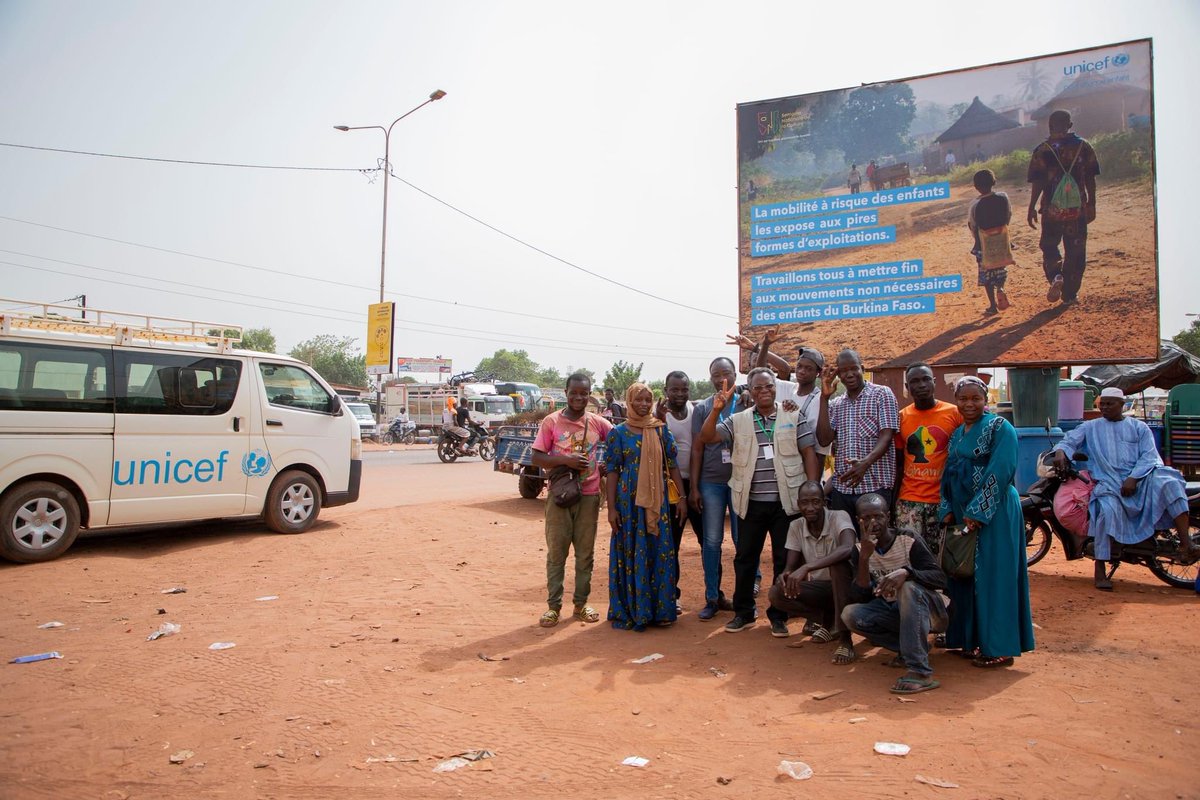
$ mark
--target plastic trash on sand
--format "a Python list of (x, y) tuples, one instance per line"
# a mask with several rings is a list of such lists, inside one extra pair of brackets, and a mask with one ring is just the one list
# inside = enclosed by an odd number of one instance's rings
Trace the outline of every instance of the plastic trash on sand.
[(646, 767), (651, 761), (647, 758), (636, 756), (630, 756), (621, 761), (622, 765), (630, 766), (640, 768)]
[(36, 626), (40, 629), (52, 629), (57, 628), (64, 627), (64, 623), (57, 621), (52, 621)]
[(469, 765), (474, 762), (494, 757), (495, 754), (489, 750), (473, 750), (457, 754), (439, 763), (432, 771), (436, 773), (443, 773), (453, 771)]
[(186, 593), (187, 589), (183, 587), (176, 586), (168, 589), (161, 590), (161, 594), (179, 594)]
[(910, 746), (902, 743), (888, 742), (876, 742), (874, 745), (874, 751), (879, 754), (897, 756), (906, 756), (911, 750)]
[(806, 780), (812, 777), (813, 771), (810, 766), (803, 762), (795, 761), (782, 760), (779, 764), (777, 769), (780, 774), (785, 775), (797, 780)]
[(230, 649), (236, 646), (236, 644), (232, 642), (215, 642), (210, 645), (208, 649), (213, 650), (225, 650)]
[(11, 660), (9, 663), (16, 664), (32, 663), (42, 661), (54, 659), (60, 659), (64, 657), (57, 651), (50, 652), (18, 657)]
[(633, 660), (629, 663), (638, 664), (645, 664), (664, 658), (664, 655), (660, 653), (655, 653)]
[(178, 624), (169, 622), (165, 622), (155, 631), (147, 636), (147, 641), (151, 641), (180, 632), (183, 627)]

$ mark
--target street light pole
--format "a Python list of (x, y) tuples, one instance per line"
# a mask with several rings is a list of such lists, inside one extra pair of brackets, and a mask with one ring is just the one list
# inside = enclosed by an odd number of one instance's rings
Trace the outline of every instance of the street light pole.
[[(379, 303), (385, 302), (385, 284), (388, 198), (390, 167), (390, 135), (395, 124), (425, 106), (446, 96), (446, 92), (439, 89), (431, 93), (428, 99), (396, 119), (386, 128), (380, 125), (364, 126), (348, 126), (342, 125), (334, 126), (335, 129), (344, 132), (358, 130), (377, 129), (383, 131), (385, 138), (385, 153), (382, 166), (383, 176), (383, 198), (379, 292)], [(382, 378), (378, 379), (376, 415), (378, 419), (382, 413), (381, 397), (382, 391)]]

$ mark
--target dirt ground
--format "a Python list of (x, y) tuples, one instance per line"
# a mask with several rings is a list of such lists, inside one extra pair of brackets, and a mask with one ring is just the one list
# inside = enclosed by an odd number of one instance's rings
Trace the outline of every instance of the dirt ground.
[(879, 209), (879, 225), (896, 225), (896, 242), (884, 245), (750, 259), (748, 239), (741, 242), (742, 264), (740, 312), (743, 330), (749, 329), (750, 311), (749, 278), (755, 274), (923, 258), (926, 276), (962, 274), (963, 292), (937, 295), (937, 313), (784, 325), (776, 352), (794, 353), (799, 344), (820, 348), (828, 357), (845, 346), (857, 349), (870, 367), (902, 366), (917, 360), (944, 364), (997, 365), (1045, 362), (1092, 364), (1100, 360), (1121, 363), (1157, 355), (1158, 331), (1152, 188), (1145, 181), (1099, 186), (1098, 217), (1089, 227), (1087, 264), (1077, 306), (1048, 303), (1037, 230), (1031, 230), (1024, 219), (1030, 192), (1027, 184), (996, 186), (1009, 195), (1014, 214), (1010, 227), (1017, 266), (1009, 267), (1006, 287), (1012, 306), (997, 316), (984, 316), (988, 298), (977, 282), (977, 270), (966, 225), (969, 204), (978, 194), (971, 186), (954, 186), (952, 201), (911, 204)]
[[(257, 522), (86, 538), (60, 560), (36, 566), (0, 565), (0, 648), (5, 658), (57, 649), (63, 660), (0, 667), (0, 797), (9, 798), (597, 797), (1048, 798), (1200, 798), (1195, 678), (1200, 645), (1196, 595), (1160, 585), (1147, 571), (1124, 566), (1111, 596), (1090, 589), (1090, 563), (1065, 563), (1059, 547), (1030, 571), (1038, 647), (1009, 670), (984, 671), (945, 653), (932, 658), (943, 688), (901, 702), (886, 691), (898, 673), (881, 665), (885, 655), (859, 644), (864, 659), (847, 668), (830, 664), (831, 646), (771, 638), (765, 623), (737, 636), (696, 618), (703, 594), (698, 545), (688, 532), (682, 552), (684, 613), (676, 627), (638, 634), (578, 623), (538, 628), (545, 593), (541, 502), (520, 500), (513, 479), (471, 462), (367, 470), (362, 504), (330, 510), (312, 532), (292, 537), (270, 534)], [(593, 604), (606, 608), (607, 536), (597, 543)], [(496, 755), (454, 771), (434, 773), (441, 760), (478, 748)], [(815, 775), (803, 784), (776, 772), (781, 759), (806, 761)], [(911, 745), (907, 758), (876, 755), (879, 740)], [(151, 642), (145, 638), (165, 620), (183, 625), (180, 633)], [(959, 783), (951, 790), (918, 783), (917, 775)], [(650, 759), (643, 769), (620, 764), (628, 755)], [(639, 666), (631, 660), (654, 653), (665, 657)], [(233, 649), (211, 651), (213, 642), (234, 642)]]

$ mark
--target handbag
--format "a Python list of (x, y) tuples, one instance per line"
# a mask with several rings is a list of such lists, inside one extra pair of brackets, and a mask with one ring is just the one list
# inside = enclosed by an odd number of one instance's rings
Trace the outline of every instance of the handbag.
[(660, 431), (660, 440), (663, 450), (663, 465), (667, 488), (667, 496), (669, 504), (673, 507), (682, 499), (677, 486), (671, 477), (667, 460), (665, 453), (665, 436)]
[(975, 559), (978, 537), (978, 531), (974, 529), (968, 529), (965, 525), (946, 533), (941, 553), (941, 566), (946, 575), (958, 579), (966, 579), (973, 578), (975, 570)]
[[(549, 475), (549, 481), (548, 494), (556, 506), (563, 508), (570, 508), (579, 503), (582, 496), (580, 475), (578, 471), (566, 466), (559, 466), (552, 469)], [(587, 412), (585, 411), (583, 436), (581, 444), (576, 446), (575, 451), (583, 453), (586, 449), (586, 440), (588, 424)]]

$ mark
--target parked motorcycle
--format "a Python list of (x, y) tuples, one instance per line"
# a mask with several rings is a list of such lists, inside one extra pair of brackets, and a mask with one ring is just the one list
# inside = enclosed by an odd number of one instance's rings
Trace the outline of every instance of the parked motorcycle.
[(414, 444), (416, 439), (417, 425), (410, 420), (401, 420), (397, 419), (392, 421), (389, 427), (382, 435), (382, 443), (389, 445), (394, 443), (407, 444)]
[[(1094, 559), (1094, 542), (1091, 536), (1080, 536), (1067, 529), (1055, 516), (1054, 497), (1064, 482), (1080, 475), (1074, 464), (1061, 471), (1052, 464), (1053, 452), (1039, 456), (1039, 473), (1042, 477), (1029, 487), (1027, 495), (1020, 498), (1026, 529), (1027, 563), (1031, 565), (1041, 560), (1051, 549), (1054, 539), (1058, 538), (1068, 561), (1083, 558)], [(1185, 564), (1180, 558), (1180, 542), (1174, 529), (1153, 531), (1143, 541), (1131, 545), (1113, 544), (1112, 554), (1119, 561), (1111, 562), (1107, 574), (1109, 580), (1122, 563), (1144, 565), (1160, 580), (1174, 588), (1194, 589), (1200, 563)], [(1200, 491), (1193, 492), (1195, 487), (1189, 485), (1189, 514), (1193, 528), (1200, 527)], [(1076, 454), (1075, 462), (1087, 461), (1086, 454)], [(1200, 543), (1200, 535), (1192, 534), (1194, 542)]]
[(468, 423), (470, 429), (477, 434), (477, 441), (474, 449), (467, 449), (466, 441), (447, 429), (443, 429), (437, 441), (437, 454), (440, 460), (445, 463), (452, 463), (461, 457), (476, 455), (486, 461), (492, 461), (495, 456), (496, 441), (494, 437), (481, 425), (472, 421)]

